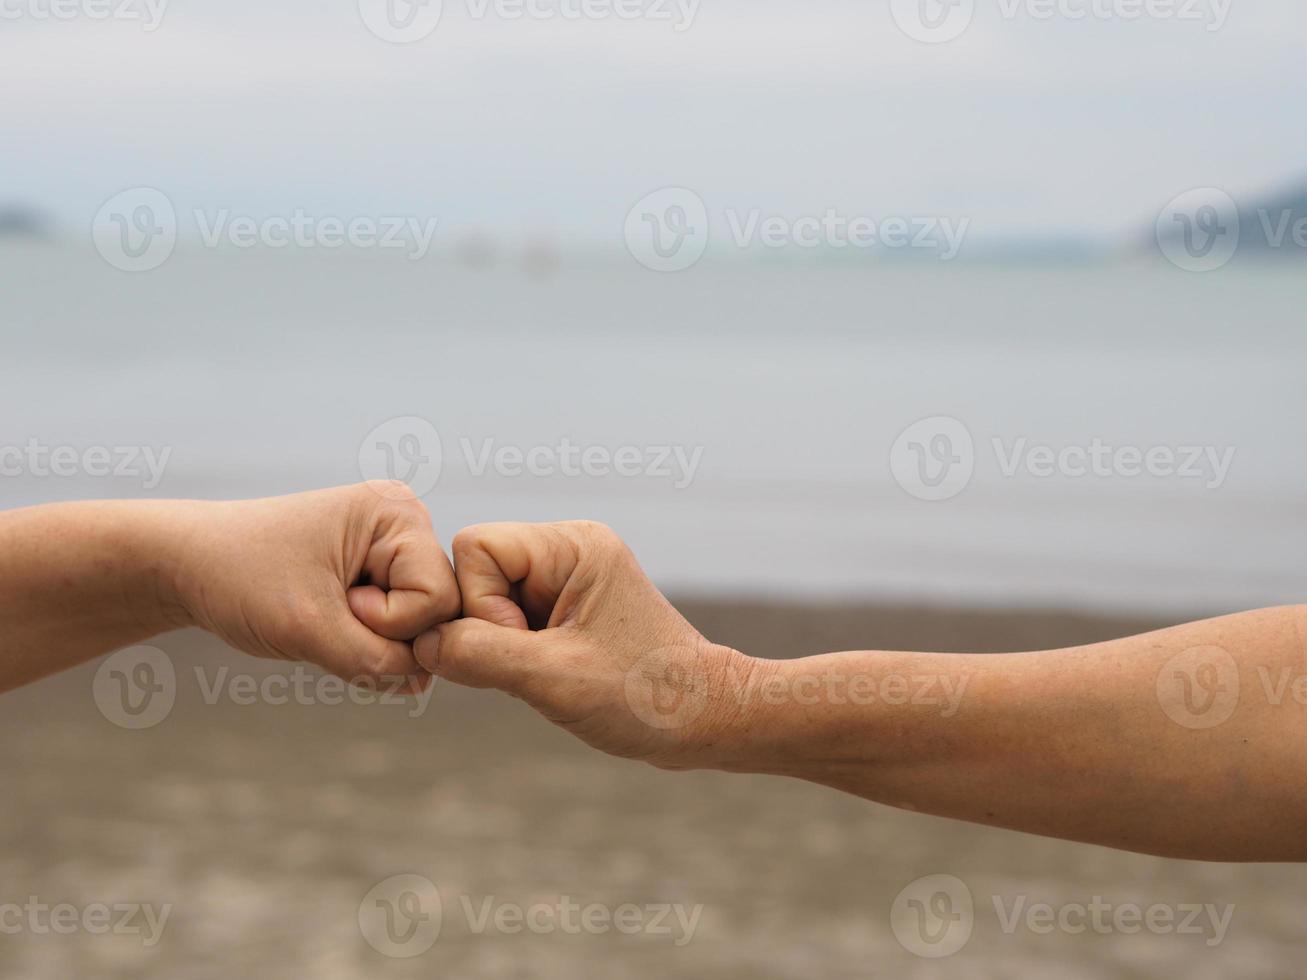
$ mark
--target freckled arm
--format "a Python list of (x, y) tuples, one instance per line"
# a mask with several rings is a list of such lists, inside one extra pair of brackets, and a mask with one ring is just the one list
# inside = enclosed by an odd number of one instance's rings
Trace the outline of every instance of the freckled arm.
[[(753, 692), (732, 769), (791, 775), (902, 808), (1061, 838), (1174, 857), (1250, 861), (1307, 860), (1307, 644), (1307, 606), (1245, 613), (1095, 645), (1035, 653), (980, 655), (850, 652), (785, 662), (767, 668), (776, 688), (770, 698), (762, 684)], [(821, 695), (798, 696), (804, 681), (815, 677), (837, 683), (806, 688)]]

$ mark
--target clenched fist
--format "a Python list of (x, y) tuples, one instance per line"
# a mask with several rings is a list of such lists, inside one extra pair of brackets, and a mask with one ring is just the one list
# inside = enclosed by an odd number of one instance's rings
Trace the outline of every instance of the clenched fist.
[(422, 632), (459, 615), (460, 599), (450, 563), (436, 540), (426, 508), (402, 483), (379, 482), (254, 501), (179, 503), (187, 530), (177, 544), (173, 581), (176, 600), (191, 620), (237, 648), (257, 656), (307, 661), (357, 683), (408, 676), (414, 692), (423, 689), (431, 679), (415, 662), (410, 642)]
[(468, 686), (500, 689), (525, 701), (549, 719), (600, 750), (671, 769), (710, 767), (726, 764), (731, 750), (724, 733), (738, 730), (747, 705), (732, 693), (746, 689), (760, 662), (706, 640), (665, 599), (643, 573), (630, 551), (609, 528), (586, 521), (545, 525), (495, 524), (467, 528), (454, 538), (455, 569), (466, 618), (440, 626), (416, 640), (415, 651), (419, 662), (434, 674)]

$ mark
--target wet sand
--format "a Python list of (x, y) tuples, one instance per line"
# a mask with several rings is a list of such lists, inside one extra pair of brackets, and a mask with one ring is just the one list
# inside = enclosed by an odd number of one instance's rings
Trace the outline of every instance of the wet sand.
[[(210, 684), (238, 673), (263, 678), (290, 668), (240, 657), (203, 634), (183, 632), (156, 641), (177, 666), (177, 702), (165, 721), (146, 731), (127, 731), (108, 722), (92, 696), (93, 664), (0, 699), (4, 750), (0, 818), (0, 903), (172, 905), (162, 936), (148, 949), (140, 935), (0, 933), (0, 976), (35, 980), (85, 978), (467, 977), (741, 978), (1092, 977), (1281, 978), (1297, 974), (1307, 911), (1307, 872), (1293, 866), (1227, 866), (1171, 861), (1048, 840), (894, 811), (801, 782), (763, 777), (665, 773), (598, 755), (502, 695), (441, 687), (423, 713), (410, 704), (240, 704), (225, 694), (210, 705), (193, 669), (199, 666)], [(1058, 647), (1164, 626), (1168, 622), (1067, 615), (683, 601), (679, 607), (710, 637), (759, 655), (784, 656), (863, 647), (981, 651)], [(1022, 923), (1007, 933), (994, 897), (1006, 912), (1023, 899), (1029, 904), (1233, 905), (1232, 919), (1219, 944), (1213, 934), (1037, 931)], [(891, 927), (890, 905), (910, 881), (937, 872), (965, 881), (976, 905), (972, 937), (956, 955), (933, 961), (906, 950)], [(439, 938), (420, 956), (388, 958), (366, 942), (358, 917), (372, 886), (399, 873), (423, 876), (438, 886), (443, 913)], [(637, 906), (643, 931), (629, 935), (610, 928), (512, 932), (512, 925), (476, 932), (483, 909), (559, 907), (564, 897), (579, 906)], [(663, 904), (702, 910), (691, 935), (670, 914), (657, 930), (652, 911)]]

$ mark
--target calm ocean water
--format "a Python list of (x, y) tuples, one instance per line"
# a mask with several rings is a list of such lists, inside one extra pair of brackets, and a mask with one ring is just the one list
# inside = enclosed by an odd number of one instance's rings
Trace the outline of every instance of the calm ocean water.
[[(388, 255), (180, 252), (157, 271), (127, 276), (78, 249), (0, 244), (0, 330), (3, 336), (0, 447), (145, 447), (172, 451), (157, 487), (137, 476), (43, 476), (12, 452), (0, 484), (0, 507), (84, 496), (263, 495), (358, 479), (361, 458), (378, 459), (376, 428), (397, 417), (425, 418), (440, 436), (440, 479), (425, 497), (444, 539), (472, 521), (595, 518), (617, 526), (659, 583), (671, 591), (889, 598), (992, 604), (1205, 610), (1302, 600), (1307, 582), (1306, 334), (1301, 319), (1307, 285), (1300, 266), (1237, 267), (1195, 275), (1145, 261), (1078, 265), (708, 263), (676, 275), (651, 274), (623, 255), (567, 261), (546, 274), (510, 264), (473, 268), (436, 254), (419, 263)], [(1097, 445), (1174, 458), (1175, 475), (1128, 475), (1076, 475), (1079, 452)], [(396, 468), (434, 455), (402, 425), (383, 430)], [(971, 437), (972, 454), (931, 427), (894, 444), (914, 421), (942, 416), (958, 421)], [(930, 501), (942, 465), (972, 475), (951, 499)], [(586, 474), (563, 474), (569, 444)], [(638, 475), (598, 474), (605, 459)], [(1040, 476), (1060, 452), (1070, 468)], [(528, 458), (545, 475), (517, 474)]]

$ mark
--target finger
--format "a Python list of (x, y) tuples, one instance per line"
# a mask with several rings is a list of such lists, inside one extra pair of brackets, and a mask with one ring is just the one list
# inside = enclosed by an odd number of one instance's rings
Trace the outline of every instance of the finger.
[(418, 664), (435, 675), (461, 685), (477, 688), (493, 688), (522, 697), (539, 685), (549, 672), (548, 639), (542, 634), (474, 619), (464, 619), (444, 624), (418, 638), (413, 647)]
[(549, 625), (555, 605), (575, 572), (579, 561), (579, 548), (575, 538), (560, 525), (505, 523), (478, 525), (462, 531), (454, 538), (455, 572), (463, 600), (463, 615), (519, 630)]
[(363, 566), (371, 584), (352, 587), (348, 592), (349, 605), (355, 616), (373, 632), (393, 640), (409, 640), (440, 623), (457, 617), (461, 610), (461, 599), (452, 566), (431, 529), (425, 508), (421, 508), (421, 516), (405, 517), (399, 526), (385, 529), (369, 550)]

